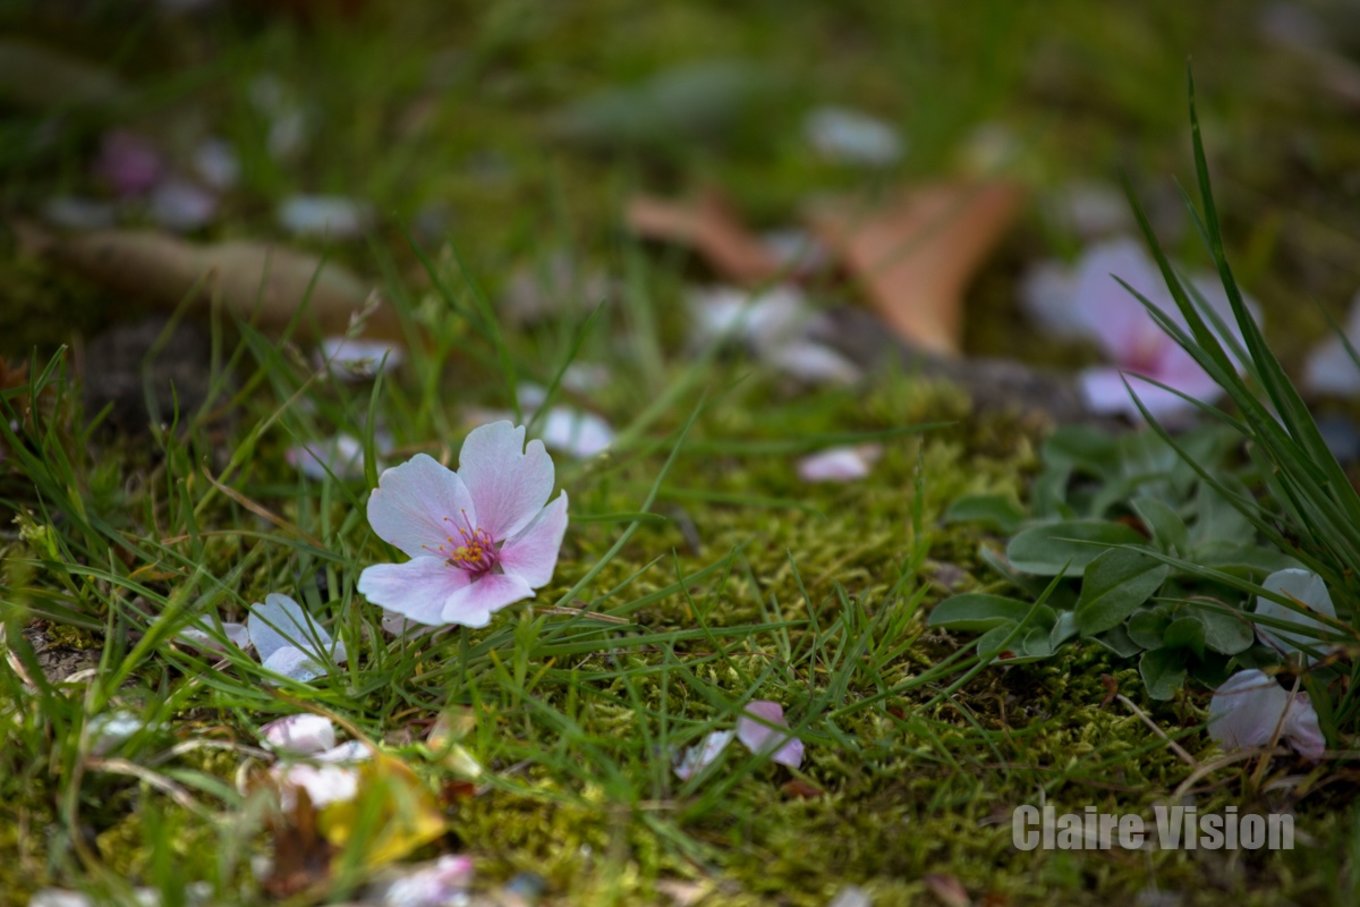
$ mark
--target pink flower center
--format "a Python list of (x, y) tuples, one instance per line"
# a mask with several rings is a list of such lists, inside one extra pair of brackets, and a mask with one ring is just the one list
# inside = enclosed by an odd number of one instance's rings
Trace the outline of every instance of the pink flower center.
[(497, 548), (491, 535), (485, 530), (469, 525), (464, 515), (464, 525), (458, 526), (450, 517), (444, 519), (457, 530), (457, 539), (452, 535), (446, 536), (446, 543), (439, 546), (438, 553), (445, 558), (447, 563), (464, 570), (475, 576), (491, 571), (497, 564)]

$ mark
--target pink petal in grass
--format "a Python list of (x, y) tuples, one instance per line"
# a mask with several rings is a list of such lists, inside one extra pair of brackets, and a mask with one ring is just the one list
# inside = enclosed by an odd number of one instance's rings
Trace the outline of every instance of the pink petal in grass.
[(533, 589), (520, 577), (508, 574), (488, 574), (461, 588), (448, 598), (443, 608), (442, 619), (443, 623), (455, 623), (470, 627), (484, 627), (489, 623), (491, 614), (507, 605), (534, 596)]
[(468, 585), (470, 579), (465, 572), (451, 566), (438, 556), (421, 556), (400, 564), (380, 564), (364, 568), (357, 585), (357, 591), (373, 603), (381, 606), (391, 613), (419, 624), (440, 625), (447, 622), (443, 616), (446, 605), (455, 594)]
[(380, 475), (378, 488), (371, 493), (366, 509), (370, 525), (379, 536), (413, 558), (436, 554), (439, 545), (446, 545), (450, 536), (457, 537), (457, 525), (452, 521), (466, 518), (468, 526), (478, 526), (478, 509), (462, 478), (424, 453), (418, 454), (409, 461), (386, 470)]
[(804, 745), (800, 739), (776, 728), (787, 728), (782, 706), (772, 701), (756, 700), (748, 704), (736, 727), (737, 738), (755, 754), (774, 753), (771, 757), (774, 762), (796, 769), (801, 764), (804, 754)]
[(476, 505), (477, 526), (499, 540), (512, 537), (529, 524), (548, 500), (554, 485), (555, 475), (553, 464), (541, 440), (530, 441), (525, 447), (525, 428), (505, 420), (477, 427), (465, 439), (460, 454), (458, 473)]
[(504, 544), (499, 554), (499, 561), (505, 573), (519, 577), (531, 587), (537, 588), (548, 583), (552, 579), (567, 523), (568, 494), (564, 491), (552, 502), (541, 510), (534, 520), (515, 537)]

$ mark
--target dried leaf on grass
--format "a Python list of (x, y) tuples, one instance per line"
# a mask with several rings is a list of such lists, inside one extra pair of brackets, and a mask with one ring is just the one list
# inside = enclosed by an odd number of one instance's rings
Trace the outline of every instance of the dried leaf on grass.
[(760, 237), (748, 230), (722, 196), (714, 190), (708, 190), (692, 201), (675, 202), (644, 195), (633, 198), (627, 206), (626, 219), (629, 227), (643, 238), (673, 243), (690, 248), (703, 257), (716, 272), (730, 280), (747, 285), (765, 282), (779, 275), (781, 266), (777, 255)]
[[(29, 253), (64, 266), (114, 292), (172, 309), (192, 294), (199, 304), (217, 296), (226, 310), (244, 318), (256, 318), (261, 325), (276, 328), (288, 323), (305, 299), (309, 309), (298, 325), (300, 336), (321, 336), (346, 333), (354, 316), (365, 310), (371, 288), (348, 269), (310, 254), (263, 242), (238, 240), (209, 244), (195, 243), (151, 230), (99, 230), (70, 235), (58, 234), (28, 222), (14, 225), (21, 243)], [(367, 313), (367, 336), (400, 339), (400, 329), (392, 309), (381, 303)]]
[(938, 184), (905, 191), (881, 207), (867, 208), (844, 202), (823, 203), (809, 214), (813, 228), (864, 287), (872, 304), (889, 326), (905, 340), (925, 350), (946, 354), (957, 354), (961, 340), (964, 294), (969, 282), (1017, 214), (1021, 197), (1019, 190), (1010, 184), (994, 182), (977, 184)]

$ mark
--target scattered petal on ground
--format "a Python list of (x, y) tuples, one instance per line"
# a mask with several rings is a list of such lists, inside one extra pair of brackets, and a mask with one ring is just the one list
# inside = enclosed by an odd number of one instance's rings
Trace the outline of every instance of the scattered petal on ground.
[[(1091, 339), (1101, 350), (1110, 366), (1089, 368), (1080, 374), (1079, 385), (1087, 404), (1094, 412), (1124, 415), (1141, 421), (1141, 413), (1125, 385), (1125, 380), (1151, 415), (1160, 421), (1183, 419), (1197, 408), (1174, 390), (1193, 400), (1211, 404), (1223, 391), (1183, 348), (1156, 323), (1139, 299), (1119, 282), (1127, 283), (1183, 328), (1186, 324), (1154, 261), (1136, 240), (1120, 237), (1090, 246), (1072, 268), (1043, 262), (1025, 278), (1020, 297), (1035, 322), (1056, 334)], [(1210, 310), (1223, 319), (1233, 339), (1242, 339), (1225, 293), (1214, 276), (1191, 274), (1187, 281), (1202, 295)], [(1172, 389), (1167, 391), (1133, 376), (1147, 377)]]
[(346, 662), (347, 656), (343, 643), (338, 642), (293, 599), (280, 593), (269, 593), (264, 604), (258, 603), (252, 606), (247, 623), (251, 641), (265, 668), (296, 680), (305, 682), (328, 673), (332, 664)]
[[(1299, 646), (1306, 646), (1320, 652), (1325, 651), (1330, 645), (1307, 632), (1312, 629), (1324, 636), (1331, 636), (1336, 632), (1322, 621), (1262, 596), (1257, 596), (1254, 611), (1259, 616), (1285, 621), (1299, 626), (1299, 631), (1286, 630), (1257, 623), (1255, 627), (1258, 639), (1286, 656), (1300, 655), (1311, 665), (1319, 656), (1305, 654)], [(1292, 599), (1319, 615), (1336, 619), (1336, 610), (1325, 582), (1319, 576), (1305, 569), (1289, 568), (1272, 573), (1262, 584), (1266, 589)]]
[(579, 458), (587, 458), (596, 456), (608, 449), (616, 436), (612, 428), (602, 417), (592, 413), (564, 406), (552, 406), (544, 413), (537, 433), (548, 448)]
[(336, 734), (334, 726), (330, 719), (320, 715), (307, 713), (283, 717), (264, 725), (260, 730), (265, 745), (273, 751), (297, 755), (312, 755), (335, 747)]
[(280, 204), (277, 216), (282, 227), (292, 234), (308, 236), (327, 236), (333, 238), (353, 238), (362, 235), (369, 227), (372, 217), (371, 210), (367, 204), (341, 196), (296, 195), (289, 198)]
[(270, 773), (279, 791), (280, 804), (285, 811), (290, 811), (296, 806), (296, 792), (299, 788), (305, 790), (313, 806), (319, 809), (330, 804), (354, 799), (358, 795), (359, 773), (355, 768), (345, 765), (326, 764), (318, 765), (302, 762), (277, 765), (271, 768)]
[(240, 162), (231, 144), (223, 139), (209, 138), (200, 143), (193, 153), (193, 167), (196, 174), (208, 186), (219, 191), (231, 190), (237, 183), (240, 173)]
[(115, 130), (105, 135), (97, 158), (94, 164), (94, 175), (119, 196), (139, 196), (150, 192), (160, 180), (164, 172), (164, 163), (160, 153), (151, 141), (140, 135), (124, 130)]
[(675, 762), (673, 768), (676, 775), (683, 780), (687, 780), (714, 762), (730, 743), (735, 735), (735, 731), (714, 731), (706, 735), (700, 744), (687, 748)]
[(1252, 669), (1237, 672), (1216, 690), (1210, 704), (1208, 729), (1211, 738), (1229, 750), (1265, 746), (1273, 740), (1278, 727), (1280, 736), (1305, 758), (1316, 760), (1321, 758), (1326, 744), (1308, 694), (1301, 692), (1292, 696), (1273, 678), (1258, 670)]
[(800, 739), (768, 726), (772, 724), (787, 729), (782, 706), (772, 701), (757, 700), (749, 703), (737, 724), (736, 733), (739, 740), (755, 754), (764, 754), (773, 751), (772, 761), (796, 769), (801, 764), (804, 753), (804, 745)]
[(797, 464), (800, 477), (808, 482), (840, 482), (857, 480), (868, 476), (874, 464), (882, 454), (882, 446), (873, 444), (831, 448), (800, 459)]
[(904, 153), (904, 142), (893, 127), (878, 119), (862, 112), (842, 107), (823, 107), (810, 112), (804, 123), (805, 137), (818, 153), (833, 161), (873, 167), (885, 167), (896, 163)]
[(178, 232), (187, 232), (199, 229), (211, 223), (217, 213), (217, 198), (213, 193), (190, 181), (177, 177), (170, 177), (160, 182), (149, 194), (147, 213), (151, 220), (161, 227)]
[(444, 855), (432, 864), (414, 868), (388, 885), (381, 902), (384, 907), (444, 907), (455, 902), (471, 884), (474, 870), (472, 858), (461, 855)]
[(286, 461), (299, 470), (308, 478), (321, 482), (333, 475), (339, 479), (352, 479), (364, 477), (365, 461), (362, 441), (347, 434), (340, 434), (335, 436), (290, 447), (285, 454)]
[(1305, 386), (1314, 393), (1341, 396), (1354, 396), (1360, 393), (1360, 367), (1345, 346), (1347, 341), (1360, 352), (1360, 293), (1352, 301), (1348, 317), (1341, 330), (1345, 338), (1333, 334), (1310, 352), (1305, 362), (1303, 380)]
[(330, 369), (336, 376), (346, 380), (362, 381), (373, 378), (381, 371), (389, 371), (399, 366), (404, 359), (404, 347), (385, 341), (343, 336), (324, 338), (319, 347), (319, 356), (322, 364)]
[(145, 727), (143, 720), (134, 713), (126, 710), (118, 710), (93, 716), (88, 722), (88, 732), (91, 743), (91, 751), (96, 755), (103, 755), (111, 751)]
[(244, 624), (232, 622), (221, 622), (219, 633), (213, 624), (205, 619), (192, 626), (186, 628), (177, 635), (177, 640), (201, 651), (223, 652), (227, 650), (222, 641), (222, 636), (229, 643), (244, 649), (251, 644), (248, 630)]

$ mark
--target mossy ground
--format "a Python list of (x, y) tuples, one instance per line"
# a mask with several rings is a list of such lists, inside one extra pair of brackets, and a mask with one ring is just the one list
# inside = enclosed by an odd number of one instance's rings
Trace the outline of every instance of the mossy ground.
[[(1351, 901), (1360, 828), (1345, 770), (1280, 760), (1223, 767), (1192, 786), (1199, 809), (1296, 810), (1301, 846), (1291, 853), (1024, 853), (1010, 844), (1010, 810), (1044, 798), (1064, 808), (1146, 812), (1180, 788), (1192, 769), (1110, 693), (1108, 677), (1197, 759), (1211, 759), (1200, 689), (1162, 706), (1144, 702), (1133, 665), (1075, 646), (1043, 664), (990, 666), (953, 690), (970, 662), (946, 663), (971, 641), (924, 628), (925, 613), (945, 593), (995, 583), (976, 552), (1001, 540), (940, 519), (946, 504), (967, 491), (1025, 492), (1043, 428), (1015, 415), (975, 416), (958, 391), (885, 369), (862, 391), (796, 388), (743, 360), (688, 361), (680, 288), (701, 276), (686, 259), (634, 246), (618, 234), (618, 204), (634, 188), (677, 192), (715, 181), (759, 222), (786, 221), (810, 193), (861, 186), (864, 177), (811, 158), (798, 140), (798, 110), (815, 99), (854, 103), (894, 117), (913, 145), (895, 180), (957, 172), (980, 124), (1004, 124), (1022, 149), (1010, 170), (1038, 193), (1076, 177), (1109, 177), (1118, 164), (1150, 182), (1183, 168), (1183, 60), (1193, 52), (1244, 274), (1269, 313), (1298, 315), (1271, 333), (1293, 365), (1326, 324), (1299, 301), (1314, 297), (1336, 313), (1352, 290), (1355, 214), (1329, 196), (1353, 140), (1337, 110), (1310, 90), (1302, 64), (1262, 44), (1240, 4), (1155, 3), (1127, 9), (983, 2), (964, 12), (928, 4), (660, 5), (597, 1), (573, 6), (408, 4), (310, 24), (253, 12), (116, 27), (117, 4), (95, 5), (73, 24), (37, 3), (0, 20), (115, 61), (140, 86), (132, 120), (173, 146), (176, 122), (208, 118), (242, 150), (243, 178), (213, 236), (270, 234), (270, 203), (293, 190), (368, 197), (383, 214), (375, 242), (328, 250), (368, 273), (384, 273), (409, 322), (453, 354), (440, 360), (417, 348), (401, 371), (372, 391), (317, 382), (299, 348), (225, 330), (220, 342), (245, 351), (205, 410), (137, 438), (92, 431), (64, 365), (24, 433), (28, 456), (0, 462), (0, 496), (18, 515), (3, 540), (5, 629), (97, 653), (100, 670), (76, 685), (32, 688), (3, 666), (0, 766), (0, 900), (58, 883), (125, 898), (124, 882), (174, 890), (178, 880), (206, 879), (218, 904), (260, 900), (248, 858), (267, 849), (260, 801), (235, 795), (242, 757), (230, 749), (172, 749), (194, 741), (253, 745), (259, 724), (302, 707), (327, 708), (400, 753), (435, 790), (453, 774), (409, 745), (413, 732), (448, 707), (471, 707), (477, 719), (465, 745), (487, 770), (477, 794), (448, 803), (446, 848), (474, 854), (481, 889), (526, 871), (544, 876), (549, 903), (664, 903), (659, 880), (697, 880), (712, 904), (824, 904), (845, 884), (861, 884), (881, 904), (930, 903), (927, 874), (954, 875), (980, 903), (1124, 903), (1160, 890), (1189, 904)], [(362, 517), (368, 482), (303, 481), (282, 460), (289, 443), (333, 429), (371, 436), (376, 412), (404, 450), (453, 455), (474, 408), (513, 405), (493, 350), (420, 272), (401, 231), (432, 203), (447, 214), (436, 265), (462, 307), (475, 295), (447, 251), (455, 246), (493, 296), (515, 270), (564, 250), (625, 285), (588, 335), (579, 358), (607, 363), (615, 380), (586, 401), (626, 430), (611, 455), (558, 467), (574, 513), (554, 584), (481, 631), (392, 643), (353, 586), (361, 567), (389, 557)], [(717, 137), (676, 129), (661, 142), (581, 148), (544, 129), (548, 114), (584, 94), (685, 60), (763, 59), (780, 97), (748, 107)], [(271, 591), (286, 591), (333, 620), (356, 654), (344, 670), (307, 688), (271, 689), (247, 658), (221, 668), (169, 646), (138, 646), (168, 608), (235, 618)], [(131, 304), (6, 250), (0, 257), (7, 350), (43, 364), (56, 343), (125, 318)], [(1029, 214), (980, 281), (968, 327), (970, 350), (1051, 362), (1056, 354), (1019, 322), (1012, 289), (1022, 262), (1076, 241), (1040, 214)], [(808, 748), (797, 774), (731, 750), (713, 774), (684, 785), (670, 772), (670, 751), (731, 723), (749, 698), (778, 699)], [(75, 118), (57, 145), (4, 157), (3, 202), (18, 212), (80, 182), (101, 119)], [(121, 753), (189, 790), (195, 810), (126, 775), (88, 768), (87, 717), (114, 703), (156, 723)], [(312, 105), (314, 139), (298, 160), (278, 162), (264, 150), (265, 125), (248, 101), (251, 79), (270, 71)], [(887, 453), (866, 482), (813, 486), (796, 478), (793, 457), (838, 436), (881, 437)], [(546, 383), (569, 350), (576, 321), (567, 316), (532, 330), (503, 329), (518, 374)], [(626, 531), (651, 494), (653, 515)], [(557, 602), (614, 618), (568, 615)]]

